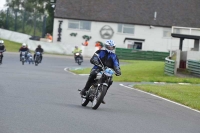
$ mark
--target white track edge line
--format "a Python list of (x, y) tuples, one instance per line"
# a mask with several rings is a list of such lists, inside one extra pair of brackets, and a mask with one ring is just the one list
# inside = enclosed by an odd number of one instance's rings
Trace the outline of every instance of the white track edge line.
[(200, 113), (200, 111), (189, 107), (184, 105), (170, 100), (156, 95), (154, 94), (149, 93), (138, 89), (134, 88), (121, 84), (118, 84), (121, 86), (134, 90), (147, 94), (153, 96), (164, 100), (175, 104), (186, 108), (194, 111), (198, 113)]
[(64, 67), (64, 71), (65, 71), (74, 75), (78, 75), (74, 73), (69, 71), (68, 69), (70, 69), (66, 67), (65, 69)]

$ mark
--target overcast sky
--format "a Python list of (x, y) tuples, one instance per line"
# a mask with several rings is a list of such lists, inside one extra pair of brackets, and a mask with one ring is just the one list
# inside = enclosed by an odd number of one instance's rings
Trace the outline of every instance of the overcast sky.
[(6, 7), (4, 7), (4, 6), (6, 2), (6, 0), (0, 0), (0, 10)]

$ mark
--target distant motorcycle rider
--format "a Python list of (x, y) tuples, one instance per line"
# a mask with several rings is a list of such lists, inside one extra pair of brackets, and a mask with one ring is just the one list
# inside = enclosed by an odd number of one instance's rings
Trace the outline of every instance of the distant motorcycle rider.
[[(121, 72), (118, 58), (117, 56), (113, 51), (115, 48), (115, 44), (113, 40), (107, 40), (105, 43), (105, 50), (98, 50), (94, 53), (98, 54), (98, 55), (102, 62), (104, 66), (106, 66), (113, 69), (116, 73), (116, 76), (120, 76), (121, 74)], [(80, 93), (82, 95), (86, 95), (86, 91), (88, 91), (90, 87), (94, 81), (94, 80), (99, 72), (101, 71), (101, 67), (97, 66), (98, 65), (100, 64), (100, 61), (96, 55), (94, 54), (92, 58), (90, 60), (91, 63), (95, 65), (92, 69), (89, 76), (88, 81), (87, 81), (85, 86)], [(109, 88), (113, 81), (111, 81), (108, 86), (108, 88)], [(103, 99), (102, 103), (105, 104), (104, 100)]]
[(71, 52), (74, 54), (75, 63), (76, 62), (76, 58), (75, 54), (78, 53), (80, 53), (80, 57), (83, 61), (83, 56), (81, 55), (82, 51), (79, 47), (78, 49), (78, 45), (77, 47), (76, 45), (74, 51)]
[(20, 52), (26, 52), (25, 57), (26, 59), (27, 55), (27, 52), (29, 52), (29, 48), (28, 50), (26, 43), (23, 43), (21, 48), (19, 49), (20, 55), (20, 62), (21, 60), (22, 53)]
[(40, 64), (42, 62), (43, 56), (42, 55), (44, 51), (41, 47), (41, 45), (37, 45), (39, 46), (35, 49), (34, 59), (35, 61), (36, 53), (36, 52), (40, 52), (40, 58), (41, 56)]
[[(4, 41), (2, 40), (0, 40), (0, 52), (2, 52), (2, 53), (6, 51), (6, 49), (4, 45)], [(1, 54), (1, 62), (0, 62), (2, 65), (3, 55), (4, 54)]]

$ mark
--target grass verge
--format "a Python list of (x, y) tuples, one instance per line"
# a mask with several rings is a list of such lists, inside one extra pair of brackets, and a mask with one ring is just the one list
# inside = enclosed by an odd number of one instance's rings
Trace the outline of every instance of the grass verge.
[[(127, 65), (122, 65), (121, 67), (122, 75), (117, 77), (118, 76), (114, 76), (113, 79), (114, 81), (127, 82), (143, 82), (141, 81), (148, 82), (159, 82), (178, 83), (191, 83), (195, 84), (200, 83), (200, 79), (198, 78), (180, 77), (173, 76), (169, 76), (164, 74), (164, 62), (156, 61), (120, 61), (128, 63)], [(73, 70), (71, 71), (77, 74), (89, 74), (91, 68), (85, 68), (87, 69), (77, 70)]]
[(196, 85), (169, 85), (165, 84), (167, 85), (135, 85), (134, 88), (139, 88), (137, 89), (143, 90), (147, 92), (155, 94), (160, 96), (171, 100), (182, 104), (190, 107), (194, 109), (200, 110), (200, 86)]
[[(148, 82), (157, 82), (182, 83), (193, 83), (193, 85), (184, 85), (176, 84), (170, 85), (172, 84), (156, 85), (147, 85), (149, 84), (141, 85), (135, 85), (134, 87), (150, 93), (152, 93), (171, 100), (177, 102), (195, 109), (200, 110), (200, 86), (194, 84), (200, 83), (200, 78), (183, 77), (169, 76), (164, 74), (164, 62), (150, 61), (122, 61), (129, 63), (126, 65), (122, 65), (121, 67), (122, 75), (118, 77), (114, 76), (114, 81), (129, 82), (143, 82), (141, 81)], [(89, 67), (85, 69), (81, 70), (71, 71), (79, 74), (88, 74), (90, 71)]]
[[(22, 43), (19, 43), (7, 40), (3, 39), (0, 39), (0, 40), (4, 40), (4, 44), (6, 48), (6, 51), (11, 52), (18, 52), (20, 48), (22, 45)], [(72, 55), (59, 54), (53, 53), (54, 54), (50, 53), (44, 52), (44, 54), (56, 55), (63, 56), (74, 56)], [(31, 53), (35, 52), (31, 50)]]
[(21, 47), (22, 44), (20, 43), (15, 42), (3, 39), (0, 39), (0, 40), (4, 40), (4, 44), (6, 48), (6, 51), (11, 52), (18, 52), (20, 47)]

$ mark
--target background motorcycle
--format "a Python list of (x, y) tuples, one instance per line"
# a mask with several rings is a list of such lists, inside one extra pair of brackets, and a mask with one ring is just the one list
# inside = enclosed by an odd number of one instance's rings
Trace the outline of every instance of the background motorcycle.
[(4, 50), (3, 52), (1, 49), (0, 54), (0, 66), (2, 63), (2, 58)]
[(37, 66), (40, 62), (41, 64), (41, 53), (40, 52), (36, 52), (35, 61), (35, 66)]
[(86, 91), (86, 95), (84, 96), (82, 96), (82, 106), (88, 106), (86, 105), (90, 102), (92, 102), (92, 109), (97, 109), (99, 107), (103, 100), (108, 88), (110, 82), (112, 82), (112, 77), (114, 73), (115, 75), (115, 73), (111, 68), (105, 67), (104, 68), (103, 64), (100, 59), (99, 59), (101, 63), (102, 64), (97, 66), (101, 67), (102, 71), (100, 71), (97, 75), (97, 79), (96, 77), (95, 81), (89, 89), (90, 90)]
[(25, 61), (26, 63), (27, 53), (26, 51), (25, 51), (21, 51), (21, 55), (20, 60), (22, 63), (23, 66)]
[(28, 53), (27, 56), (27, 60), (29, 63), (30, 65), (30, 63), (34, 64), (34, 61), (32, 56), (31, 53)]
[(73, 54), (75, 55), (76, 62), (77, 62), (80, 66), (83, 61), (81, 57), (81, 55), (82, 54), (78, 53)]

